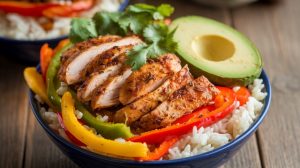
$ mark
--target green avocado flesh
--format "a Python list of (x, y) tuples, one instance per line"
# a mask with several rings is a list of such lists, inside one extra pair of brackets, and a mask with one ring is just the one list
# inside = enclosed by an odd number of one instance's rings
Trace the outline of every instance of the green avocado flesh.
[(219, 85), (230, 86), (245, 86), (253, 82), (253, 80), (260, 75), (262, 68), (262, 61), (261, 56), (256, 47), (251, 42), (251, 41), (239, 32), (232, 28), (222, 23), (210, 19), (197, 16), (186, 16), (174, 20), (170, 26), (170, 30), (177, 29), (174, 35), (174, 40), (179, 43), (177, 51), (183, 60), (183, 63), (188, 63), (192, 73), (196, 76), (204, 75), (212, 82)]

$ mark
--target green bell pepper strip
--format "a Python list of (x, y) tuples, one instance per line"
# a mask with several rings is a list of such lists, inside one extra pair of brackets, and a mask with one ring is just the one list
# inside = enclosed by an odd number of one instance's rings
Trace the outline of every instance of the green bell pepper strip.
[(111, 139), (115, 139), (120, 137), (124, 138), (128, 138), (133, 136), (133, 134), (131, 132), (129, 127), (124, 124), (120, 123), (114, 123), (116, 124), (103, 122), (95, 118), (83, 104), (77, 100), (75, 92), (69, 89), (70, 93), (71, 91), (72, 96), (75, 101), (75, 105), (76, 109), (83, 113), (82, 120), (86, 122), (87, 124), (93, 128), (105, 138)]
[(49, 99), (55, 107), (57, 107), (56, 111), (57, 110), (60, 110), (61, 106), (61, 97), (57, 94), (55, 84), (55, 82), (57, 75), (58, 70), (60, 66), (60, 60), (62, 53), (73, 45), (72, 43), (69, 43), (55, 54), (53, 58), (52, 58), (47, 70), (47, 76), (46, 74), (47, 82), (47, 94)]
[[(75, 101), (75, 105), (78, 110), (83, 113), (82, 120), (86, 122), (88, 126), (92, 127), (93, 128), (105, 138), (111, 139), (115, 139), (120, 137), (123, 138), (129, 138), (133, 136), (131, 132), (129, 127), (124, 124), (120, 123), (112, 124), (114, 123), (106, 123), (99, 120), (91, 114), (87, 108), (81, 103), (76, 99), (76, 93), (70, 89), (69, 89)], [(60, 59), (63, 52), (72, 46), (71, 42), (63, 48), (55, 54), (55, 55), (52, 59), (48, 67), (47, 74), (47, 92), (49, 99), (54, 105), (57, 109), (56, 108), (57, 111), (61, 110), (61, 97), (57, 94), (56, 90), (57, 80), (57, 74), (60, 64)]]

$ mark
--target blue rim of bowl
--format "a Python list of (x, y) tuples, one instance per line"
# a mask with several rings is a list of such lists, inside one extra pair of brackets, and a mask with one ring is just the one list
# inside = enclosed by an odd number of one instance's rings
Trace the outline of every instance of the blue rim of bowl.
[[(232, 146), (238, 145), (240, 143), (254, 132), (262, 122), (268, 112), (271, 103), (272, 91), (271, 87), (270, 82), (267, 75), (263, 69), (260, 78), (264, 79), (263, 80), (263, 85), (264, 83), (267, 95), (264, 101), (264, 106), (260, 115), (252, 124), (246, 131), (236, 138), (228, 143), (222, 146), (211, 151), (200, 154), (194, 156), (183, 158), (171, 160), (154, 161), (148, 162), (137, 162), (139, 161), (121, 159), (98, 154), (92, 152), (81, 148), (69, 142), (60, 136), (51, 129), (43, 120), (39, 112), (38, 106), (34, 97), (34, 93), (30, 90), (29, 97), (30, 95), (30, 103), (34, 114), (37, 120), (47, 133), (51, 135), (51, 137), (63, 144), (69, 148), (78, 152), (82, 155), (84, 155), (91, 158), (103, 160), (110, 162), (117, 163), (132, 165), (137, 165), (135, 164), (144, 165), (171, 165), (188, 162), (193, 160), (204, 159), (212, 156), (217, 155), (230, 150)], [(39, 66), (36, 68), (39, 69)]]
[[(68, 38), (68, 35), (64, 35), (60, 36), (52, 38), (42, 39), (34, 40), (30, 40), (16, 39), (4, 37), (3, 36), (1, 37), (0, 35), (0, 42), (8, 43), (21, 44), (27, 43), (34, 44), (46, 43), (47, 42), (49, 43), (58, 41)], [(128, 5), (130, 0), (122, 0), (124, 1), (120, 4), (119, 11), (121, 11), (125, 10), (125, 9)]]

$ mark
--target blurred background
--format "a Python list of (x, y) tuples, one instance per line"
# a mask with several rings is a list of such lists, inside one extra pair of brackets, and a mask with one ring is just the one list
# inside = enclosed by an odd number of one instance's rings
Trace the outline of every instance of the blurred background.
[[(273, 98), (270, 112), (257, 132), (235, 157), (223, 166), (227, 168), (242, 168), (272, 167), (279, 168), (283, 167), (296, 168), (300, 166), (300, 121), (300, 99), (299, 95), (300, 87), (300, 74), (298, 69), (300, 61), (299, 51), (300, 41), (300, 18), (300, 0), (294, 0), (164, 0), (131, 0), (129, 4), (140, 2), (154, 4), (168, 3), (175, 7), (174, 18), (186, 15), (199, 15), (217, 20), (232, 26), (248, 36), (256, 45), (262, 54), (264, 62), (264, 67), (272, 83), (273, 91)], [(0, 142), (1, 146), (0, 155), (0, 167), (75, 167), (77, 166), (64, 156), (50, 141), (36, 121), (30, 109), (28, 102), (28, 91), (23, 78), (23, 70), (27, 65), (35, 66), (39, 60), (39, 48), (45, 43), (55, 46), (59, 40), (66, 38), (69, 30), (70, 19), (75, 16), (86, 17), (92, 16), (95, 11), (102, 10), (116, 11), (125, 7), (126, 3), (122, 6), (118, 0), (100, 0), (89, 10), (84, 10), (90, 7), (90, 1), (88, 0), (82, 4), (80, 9), (56, 10), (50, 10), (46, 12), (46, 18), (39, 8), (33, 7), (31, 12), (22, 11), (22, 7), (16, 9), (7, 6), (7, 1), (0, 1), (0, 39), (0, 107)], [(70, 3), (70, 1), (59, 1), (59, 3)], [(64, 11), (68, 11), (67, 15)]]

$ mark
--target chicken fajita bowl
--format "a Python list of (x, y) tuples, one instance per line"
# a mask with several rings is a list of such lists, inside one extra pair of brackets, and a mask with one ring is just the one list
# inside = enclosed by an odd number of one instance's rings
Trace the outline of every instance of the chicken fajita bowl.
[(166, 3), (159, 6), (153, 6), (145, 4), (135, 4), (127, 7), (124, 12), (97, 12), (92, 19), (73, 19), (70, 32), (69, 39), (61, 41), (55, 48), (50, 48), (46, 43), (41, 49), (41, 59), (39, 68), (29, 67), (24, 70), (24, 77), (31, 90), (31, 103), (37, 118), (49, 135), (67, 155), (79, 165), (92, 167), (98, 165), (105, 164), (109, 167), (117, 167), (121, 162), (124, 167), (145, 166), (179, 165), (216, 166), (226, 161), (257, 128), (266, 114), (270, 103), (271, 89), (266, 75), (262, 69), (262, 59), (256, 48), (245, 36), (228, 26), (213, 20), (197, 16), (186, 16), (172, 20), (168, 19), (175, 9)]

